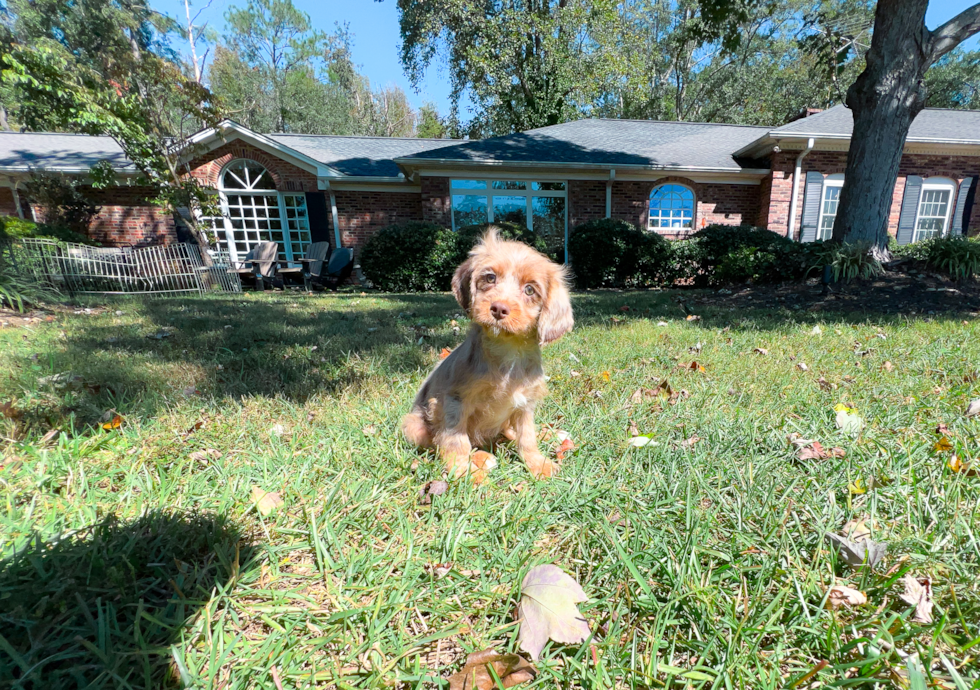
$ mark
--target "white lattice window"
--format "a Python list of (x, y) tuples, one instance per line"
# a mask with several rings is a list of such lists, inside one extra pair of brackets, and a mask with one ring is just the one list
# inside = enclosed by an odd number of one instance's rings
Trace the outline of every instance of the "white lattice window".
[(916, 242), (947, 234), (955, 191), (955, 183), (951, 180), (943, 178), (929, 178), (923, 182), (917, 212), (913, 242)]
[(219, 189), (222, 218), (211, 219), (219, 251), (226, 251), (232, 261), (239, 261), (261, 241), (275, 241), (279, 246), (279, 259), (288, 262), (304, 256), (310, 241), (310, 226), (305, 194), (278, 193), (272, 175), (260, 164), (248, 160), (236, 160), (224, 168), (219, 181)]
[(653, 188), (650, 197), (649, 228), (652, 230), (673, 229), (691, 229), (693, 225), (695, 197), (693, 191), (685, 186), (677, 184), (666, 184)]
[(844, 179), (843, 174), (828, 175), (824, 182), (821, 200), (820, 217), (816, 240), (828, 240), (832, 238), (833, 228), (839, 207), (840, 195)]

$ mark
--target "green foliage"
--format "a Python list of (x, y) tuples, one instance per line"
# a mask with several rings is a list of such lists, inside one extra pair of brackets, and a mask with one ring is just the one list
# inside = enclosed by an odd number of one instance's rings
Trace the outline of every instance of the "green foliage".
[(884, 270), (881, 264), (871, 253), (872, 245), (866, 242), (845, 243), (826, 242), (816, 243), (810, 246), (811, 264), (810, 271), (823, 270), (823, 266), (831, 266), (832, 275), (834, 282), (852, 282), (855, 278), (872, 279), (882, 274)]
[(597, 219), (580, 225), (569, 232), (569, 253), (577, 287), (587, 289), (602, 287), (634, 287), (650, 284), (665, 274), (670, 257), (670, 247), (666, 240), (656, 233), (645, 232), (628, 222), (617, 219)]
[(448, 127), (439, 114), (435, 104), (429, 103), (425, 103), (420, 108), (418, 114), (418, 121), (416, 127), (416, 136), (420, 138), (446, 138), (448, 135)]
[(767, 283), (798, 279), (804, 275), (808, 266), (807, 247), (768, 230), (747, 225), (731, 226), (718, 224), (708, 226), (692, 235), (690, 239), (672, 244), (677, 254), (674, 262), (678, 269), (678, 277), (693, 279), (694, 285), (711, 286), (746, 282)]
[(404, 225), (391, 225), (376, 232), (369, 239), (360, 255), (360, 265), (365, 276), (378, 288), (388, 291), (444, 291), (450, 288), (451, 279), (458, 262), (457, 236), (453, 231), (434, 224), (422, 222), (412, 222)]
[(59, 241), (97, 246), (100, 244), (86, 235), (76, 232), (65, 226), (45, 223), (40, 224), (30, 221), (8, 216), (9, 217), (0, 217), (0, 241), (13, 241), (26, 238), (36, 238), (51, 239)]
[(958, 48), (938, 59), (926, 72), (925, 77), (926, 107), (945, 108), (980, 109), (980, 51), (968, 51)]
[(25, 185), (25, 193), (32, 203), (40, 206), (44, 211), (46, 223), (52, 226), (64, 228), (78, 235), (84, 235), (92, 219), (99, 210), (82, 191), (80, 182), (75, 178), (63, 175), (33, 172)]
[[(60, 296), (59, 292), (51, 286), (39, 283), (34, 276), (15, 260), (15, 248), (1, 230), (0, 232), (0, 306), (5, 306), (23, 312), (29, 306), (57, 300)], [(18, 230), (22, 230), (22, 226), (16, 226)]]
[(543, 253), (548, 254), (547, 242), (541, 236), (530, 230), (524, 225), (511, 222), (497, 222), (493, 223), (465, 225), (457, 229), (456, 235), (458, 258), (459, 263), (465, 260), (469, 252), (490, 227), (496, 227), (499, 231), (499, 236), (504, 239), (522, 242)]
[(924, 258), (928, 266), (934, 270), (948, 275), (955, 280), (969, 279), (976, 275), (980, 274), (980, 243), (975, 239), (959, 236), (954, 237), (935, 238), (922, 243)]

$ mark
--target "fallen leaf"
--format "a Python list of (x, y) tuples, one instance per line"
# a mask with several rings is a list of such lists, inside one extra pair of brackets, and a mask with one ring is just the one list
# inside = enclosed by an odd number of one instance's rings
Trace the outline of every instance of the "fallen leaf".
[[(502, 654), (490, 648), (468, 655), (464, 667), (457, 673), (449, 677), (449, 690), (493, 690), (498, 687), (496, 678), (500, 680), (500, 687), (509, 688), (532, 680), (537, 672), (535, 667), (517, 654)], [(493, 674), (489, 671), (493, 668)]]
[(756, 347), (753, 352), (757, 354), (765, 356), (769, 354), (769, 351), (766, 349)]
[(976, 468), (978, 461), (963, 463), (957, 455), (952, 455), (948, 463), (948, 467), (954, 472), (962, 474), (966, 476), (978, 476), (980, 473)]
[(643, 401), (657, 397), (657, 392), (652, 389), (646, 388), (639, 388), (631, 396), (630, 401), (634, 404), (639, 404)]
[(826, 606), (828, 608), (836, 610), (843, 606), (852, 607), (865, 605), (867, 602), (867, 597), (863, 592), (846, 586), (837, 585), (829, 589)]
[(927, 578), (916, 578), (908, 573), (903, 580), (905, 590), (901, 597), (905, 602), (915, 607), (915, 612), (912, 619), (923, 624), (932, 623), (931, 611), (933, 606), (931, 580)]
[(658, 386), (656, 389), (656, 394), (660, 397), (665, 398), (669, 400), (674, 398), (674, 392), (669, 384), (668, 379), (665, 378)]
[(483, 450), (478, 450), (470, 457), (470, 479), (475, 484), (481, 484), (487, 477), (490, 471), (497, 466), (497, 460), (495, 456)]
[(377, 433), (377, 429), (375, 425), (369, 424), (362, 428), (362, 433), (367, 436), (373, 436)]
[(808, 371), (809, 369), (808, 365), (802, 362), (798, 363), (795, 367), (804, 372)]
[(451, 350), (447, 348), (443, 348), (440, 353), (439, 355), (439, 359), (442, 360), (446, 359), (451, 353)]
[(835, 406), (836, 418), (836, 424), (844, 433), (853, 434), (861, 433), (860, 432), (864, 425), (864, 419), (857, 414), (857, 409), (849, 407), (843, 403)]
[(39, 440), (38, 445), (43, 446), (53, 442), (60, 436), (61, 432), (59, 429), (51, 429)]
[(439, 480), (427, 482), (420, 491), (420, 503), (423, 505), (429, 505), (432, 501), (432, 497), (444, 494), (448, 489), (448, 484), (446, 481)]
[(609, 371), (605, 371), (601, 372), (601, 374), (602, 379), (607, 382), (610, 381), (610, 372)]
[(13, 399), (0, 404), (0, 412), (5, 417), (11, 419), (19, 419), (21, 416), (21, 412), (14, 407), (15, 400)]
[(827, 391), (832, 390), (837, 388), (836, 384), (829, 383), (822, 375), (817, 381), (819, 387), (823, 390)]
[(110, 420), (102, 424), (102, 429), (108, 431), (118, 429), (123, 425), (124, 419), (120, 414), (114, 414)]
[(688, 315), (686, 318), (687, 321), (699, 321), (701, 320), (701, 316), (697, 315)]
[(201, 451), (196, 451), (189, 454), (189, 459), (199, 462), (205, 463), (212, 459), (216, 459), (220, 457), (220, 452), (214, 448)]
[(842, 448), (835, 447), (828, 450), (823, 448), (822, 444), (818, 441), (814, 441), (808, 446), (800, 447), (797, 455), (800, 460), (818, 460), (828, 458), (839, 458), (844, 457), (845, 452)]
[(629, 439), (628, 444), (633, 447), (641, 448), (650, 445), (657, 445), (650, 435), (636, 435)]
[(189, 428), (182, 434), (182, 437), (185, 441), (190, 435), (204, 427), (206, 423), (206, 420), (198, 420)]
[(555, 436), (558, 441), (563, 443), (567, 440), (570, 440), (571, 438), (570, 434), (566, 431), (560, 429), (556, 431)]
[(936, 435), (945, 436), (950, 433), (948, 428), (945, 423), (939, 423), (935, 431)]
[(626, 312), (630, 311), (630, 307), (628, 305), (624, 305), (620, 307), (619, 306), (619, 311), (622, 312)]
[(281, 436), (285, 431), (285, 427), (281, 424), (274, 424), (270, 431), (273, 435), (277, 436)]
[(697, 443), (702, 439), (696, 435), (692, 435), (692, 436), (680, 442), (680, 447), (687, 448), (693, 447)]
[(882, 366), (882, 367), (886, 372), (890, 372), (894, 370), (894, 366), (890, 361), (886, 361)]
[(414, 473), (415, 472), (416, 472), (420, 464), (418, 459), (417, 458), (412, 460), (412, 462), (410, 466), (410, 471)]
[(575, 448), (574, 442), (570, 439), (565, 439), (561, 444), (561, 445), (556, 453), (556, 458), (559, 460), (563, 460), (566, 453), (569, 452)]
[(659, 321), (657, 324), (658, 327), (664, 327), (669, 325), (668, 323), (663, 321)]
[(534, 567), (528, 573), (521, 584), (521, 599), (517, 610), (520, 627), (518, 643), (536, 662), (549, 638), (561, 644), (575, 644), (583, 641), (590, 636), (589, 626), (575, 604), (587, 601), (588, 597), (578, 583), (556, 566), (547, 564)]
[(947, 437), (943, 436), (934, 444), (933, 449), (936, 452), (947, 452), (953, 450), (953, 445)]
[(859, 495), (867, 493), (867, 488), (861, 478), (859, 478), (854, 481), (848, 483), (848, 489), (849, 493), (855, 495)]
[(843, 561), (853, 567), (860, 567), (866, 565), (873, 567), (883, 558), (887, 550), (887, 544), (878, 543), (866, 538), (854, 541), (832, 533), (826, 533), (826, 538), (836, 545), (839, 554)]
[(811, 334), (816, 335), (821, 335), (822, 333), (822, 329), (818, 326), (814, 326), (811, 332)]
[(639, 430), (638, 426), (634, 420), (630, 419), (629, 422), (628, 430), (631, 437), (639, 436)]
[(870, 538), (871, 534), (871, 529), (868, 525), (866, 519), (860, 519), (856, 520), (852, 519), (845, 524), (841, 532), (845, 538), (857, 541)]
[(284, 503), (278, 492), (267, 492), (257, 486), (252, 486), (251, 493), (251, 498), (261, 516), (267, 516), (280, 507)]
[(965, 416), (970, 417), (980, 415), (980, 399), (977, 399), (970, 402), (965, 413)]

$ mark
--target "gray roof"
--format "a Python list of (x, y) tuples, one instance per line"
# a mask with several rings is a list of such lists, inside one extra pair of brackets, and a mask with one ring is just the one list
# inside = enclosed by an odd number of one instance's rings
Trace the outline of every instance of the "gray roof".
[[(921, 111), (913, 121), (909, 131), (908, 140), (935, 140), (952, 142), (961, 141), (975, 142), (980, 140), (980, 111), (927, 108)], [(797, 120), (770, 131), (770, 135), (781, 136), (791, 135), (808, 136), (826, 135), (844, 137), (850, 137), (853, 126), (852, 111), (841, 104), (827, 110), (808, 117)]]
[(751, 161), (736, 161), (731, 154), (769, 132), (769, 128), (737, 125), (629, 120), (587, 119), (476, 141), (470, 141), (436, 150), (428, 150), (400, 159), (405, 164), (437, 160), (455, 162), (544, 163), (610, 167), (621, 166), (636, 166), (664, 168), (709, 169), (739, 171), (746, 167), (755, 167)]
[(269, 139), (300, 152), (308, 157), (332, 167), (344, 175), (359, 176), (397, 177), (401, 171), (392, 159), (457, 144), (461, 140), (316, 135), (280, 134), (266, 134)]
[(0, 132), (0, 170), (22, 170), (33, 168), (55, 171), (74, 172), (87, 170), (100, 161), (107, 160), (118, 170), (134, 169), (116, 140), (111, 137), (79, 134)]

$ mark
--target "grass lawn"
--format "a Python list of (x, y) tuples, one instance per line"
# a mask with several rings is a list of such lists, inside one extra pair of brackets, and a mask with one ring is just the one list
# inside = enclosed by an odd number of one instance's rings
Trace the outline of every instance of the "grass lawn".
[[(119, 302), (0, 329), (0, 403), (6, 402), (0, 496), (0, 688), (114, 687), (287, 688), (445, 687), (468, 653), (490, 647), (518, 651), (513, 613), (524, 573), (535, 564), (554, 563), (579, 581), (591, 599), (581, 607), (595, 636), (583, 645), (548, 645), (532, 687), (768, 688), (799, 687), (980, 687), (980, 477), (948, 468), (949, 457), (980, 457), (980, 418), (963, 416), (969, 399), (980, 397), (980, 326), (960, 315), (870, 317), (696, 305), (691, 290), (682, 294), (699, 319), (688, 320), (670, 292), (577, 294), (575, 331), (545, 351), (551, 390), (537, 421), (569, 432), (576, 446), (553, 481), (534, 482), (509, 448), (498, 448), (499, 466), (482, 487), (460, 480), (425, 506), (419, 488), (442, 475), (439, 463), (402, 442), (397, 423), (441, 349), (461, 342), (467, 325), (451, 296), (319, 295), (272, 294)], [(888, 554), (872, 569), (849, 568), (823, 537), (863, 518)], [(918, 623), (901, 597), (905, 573), (932, 578), (933, 623)], [(800, 461), (785, 439), (792, 432), (844, 450), (844, 457)], [(834, 584), (864, 591), (868, 605), (831, 611), (822, 604)], [(837, 429), (834, 407), (841, 402), (858, 409), (867, 426), (855, 437)], [(282, 506), (262, 516), (252, 497), (253, 486), (280, 494)], [(946, 424), (953, 451), (936, 450), (938, 424)], [(642, 449), (629, 445), (630, 428), (655, 440)], [(670, 401), (652, 391), (666, 378), (677, 395)], [(46, 444), (40, 438), (53, 427), (65, 432)]]

